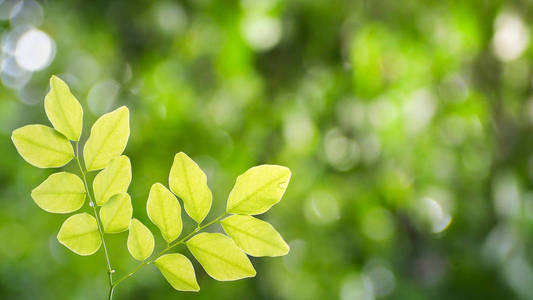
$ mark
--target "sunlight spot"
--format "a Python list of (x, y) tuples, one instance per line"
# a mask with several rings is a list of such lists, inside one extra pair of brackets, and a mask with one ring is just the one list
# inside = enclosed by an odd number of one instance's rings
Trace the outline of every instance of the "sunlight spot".
[(55, 46), (53, 40), (45, 33), (36, 29), (31, 29), (22, 34), (22, 35), (17, 42), (14, 55), (18, 64), (23, 68), (29, 71), (37, 71), (42, 69), (49, 65), (55, 55)]
[(500, 14), (496, 19), (494, 26), (495, 28), (495, 33), (493, 37), (492, 44), (493, 50), (499, 59), (506, 62), (513, 60), (521, 56), (528, 46), (530, 41), (528, 28), (524, 23), (521, 17), (513, 13), (506, 12)]
[(447, 213), (445, 211), (439, 202), (434, 199), (428, 197), (422, 198), (422, 203), (425, 209), (428, 218), (431, 224), (431, 231), (434, 233), (439, 233), (443, 231), (450, 225), (452, 220), (451, 216)]
[(274, 18), (253, 16), (245, 19), (242, 24), (241, 30), (248, 45), (255, 50), (261, 51), (265, 51), (270, 49), (277, 45), (281, 38), (282, 28), (280, 20)]

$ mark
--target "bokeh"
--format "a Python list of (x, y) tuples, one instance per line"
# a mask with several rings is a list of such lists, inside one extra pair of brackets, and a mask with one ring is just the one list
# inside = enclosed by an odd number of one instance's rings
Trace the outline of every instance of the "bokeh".
[[(175, 292), (154, 267), (148, 267), (116, 289), (117, 299), (533, 299), (533, 51), (529, 44), (533, 27), (533, 3), (529, 1), (459, 1), (327, 0), (155, 1), (122, 0), (64, 1), (0, 0), (0, 299), (104, 299), (107, 284), (103, 252), (89, 257), (76, 256), (58, 243), (55, 236), (65, 216), (45, 213), (31, 200), (30, 191), (54, 171), (33, 168), (20, 158), (10, 140), (11, 130), (29, 123), (49, 124), (42, 107), (50, 75), (55, 74), (67, 81), (85, 109), (83, 138), (87, 138), (91, 123), (100, 115), (124, 104), (130, 108), (132, 133), (126, 152), (133, 164), (132, 196), (135, 216), (157, 231), (148, 219), (144, 208), (150, 186), (155, 182), (166, 184), (173, 156), (181, 150), (189, 154), (207, 172), (215, 200), (209, 220), (224, 210), (226, 198), (237, 176), (253, 165), (268, 163), (289, 166), (294, 174), (284, 199), (261, 218), (273, 223), (291, 246), (287, 257), (252, 259), (259, 275), (252, 279), (221, 283), (210, 278), (196, 262), (200, 293)], [(120, 276), (137, 265), (126, 250), (127, 233), (108, 236), (113, 266)], [(186, 222), (184, 233), (192, 228), (192, 222)], [(159, 238), (156, 248), (165, 247)], [(177, 250), (190, 255), (184, 246)]]

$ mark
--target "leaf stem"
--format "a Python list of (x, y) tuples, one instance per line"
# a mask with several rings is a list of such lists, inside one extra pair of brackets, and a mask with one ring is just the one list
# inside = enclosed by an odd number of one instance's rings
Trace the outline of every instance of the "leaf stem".
[(109, 290), (108, 299), (111, 300), (113, 295), (114, 286), (113, 283), (113, 279), (112, 275), (114, 271), (111, 266), (111, 264), (109, 256), (101, 223), (96, 208), (96, 203), (92, 200), (88, 185), (86, 176), (87, 172), (82, 166), (80, 159), (79, 150), (79, 141), (76, 141), (75, 145), (76, 155), (75, 157), (84, 183), (87, 195), (89, 199), (89, 203), (93, 210), (94, 216), (96, 220), (104, 251), (107, 265), (107, 269), (109, 281)]
[(195, 234), (207, 227), (217, 222), (228, 214), (226, 212), (209, 222), (201, 226), (196, 227), (195, 229), (183, 238), (173, 243), (170, 243), (166, 248), (162, 250), (153, 257), (144, 261), (137, 266), (134, 270), (120, 278), (113, 284), (113, 288), (115, 287), (123, 281), (133, 275), (143, 267), (154, 262), (156, 260), (161, 256), (173, 248), (185, 242)]

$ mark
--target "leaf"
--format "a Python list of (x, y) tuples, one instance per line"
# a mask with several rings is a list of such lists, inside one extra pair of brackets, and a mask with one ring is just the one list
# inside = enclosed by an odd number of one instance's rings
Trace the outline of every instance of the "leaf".
[(256, 272), (248, 258), (229, 237), (219, 233), (199, 233), (186, 242), (188, 248), (194, 256), (200, 263), (207, 273), (213, 278), (220, 281), (227, 281), (236, 280), (248, 277), (254, 277)]
[(106, 168), (98, 173), (95, 177), (93, 183), (93, 187), (96, 205), (101, 205), (105, 204), (111, 196), (119, 193), (123, 193), (127, 192), (132, 177), (131, 170), (131, 164), (129, 158), (124, 154), (113, 159)]
[(102, 224), (106, 233), (117, 233), (122, 232), (127, 230), (131, 220), (133, 211), (131, 200), (130, 196), (126, 193), (120, 193), (122, 194), (117, 194), (110, 198), (105, 205), (101, 208), (99, 213)]
[(143, 261), (149, 257), (152, 253), (154, 248), (154, 238), (150, 230), (141, 222), (137, 219), (133, 218), (130, 223), (129, 228), (129, 233), (127, 243), (127, 248), (130, 253), (136, 260)]
[(251, 168), (237, 178), (235, 185), (230, 193), (227, 204), (227, 212), (238, 214), (253, 215), (264, 213), (281, 200), (291, 177), (291, 173), (289, 169), (283, 166), (271, 165), (262, 165)]
[(183, 200), (185, 209), (188, 215), (198, 223), (201, 223), (208, 213), (211, 207), (212, 201), (212, 194), (207, 184), (207, 178), (205, 174), (195, 162), (183, 152), (180, 152), (175, 155), (172, 167), (171, 168), (169, 178), (169, 186), (172, 191)]
[(83, 110), (81, 105), (71, 92), (67, 84), (59, 78), (53, 75), (50, 79), (50, 90), (46, 96), (44, 102), (46, 115), (53, 125), (55, 129), (72, 141), (79, 141), (81, 135), (83, 123)]
[(64, 172), (51, 174), (51, 175), (31, 192), (31, 196), (37, 205), (45, 211), (53, 213), (69, 213), (79, 209), (84, 205), (86, 193), (84, 184), (80, 178), (72, 173)]
[(84, 155), (87, 171), (99, 170), (107, 166), (112, 159), (122, 154), (126, 146), (130, 134), (129, 121), (129, 111), (127, 107), (123, 106), (115, 110), (102, 116), (96, 121), (91, 129), (90, 135), (84, 147)]
[(96, 220), (94, 217), (86, 213), (79, 213), (81, 214), (76, 214), (66, 219), (62, 225), (57, 236), (58, 241), (73, 252), (79, 255), (85, 256), (93, 254), (99, 249), (102, 242), (100, 237)]
[(289, 247), (278, 232), (274, 228), (271, 224), (253, 217), (251, 216), (233, 215), (221, 221), (221, 224), (226, 232), (243, 251), (250, 255), (258, 257), (265, 256), (269, 256), (273, 257), (286, 255), (289, 251)]
[(200, 289), (196, 279), (195, 272), (192, 264), (188, 258), (181, 254), (175, 253), (164, 255), (155, 261), (155, 264), (165, 278), (171, 285), (174, 289), (182, 291), (199, 291)]
[(160, 230), (164, 239), (169, 243), (176, 239), (180, 234), (182, 230), (181, 207), (176, 197), (165, 187), (161, 183), (156, 183), (151, 186), (147, 203), (147, 212), (150, 219)]
[(60, 167), (68, 163), (74, 156), (72, 145), (63, 135), (51, 128), (43, 125), (27, 125), (13, 131), (11, 138), (19, 154), (30, 164), (39, 168), (53, 168)]

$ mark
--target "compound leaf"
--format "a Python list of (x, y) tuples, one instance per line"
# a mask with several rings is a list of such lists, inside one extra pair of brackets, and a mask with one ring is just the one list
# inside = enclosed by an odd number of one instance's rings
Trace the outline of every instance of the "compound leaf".
[(288, 185), (291, 175), (290, 170), (286, 167), (274, 165), (262, 165), (251, 168), (237, 178), (235, 185), (230, 193), (227, 204), (227, 212), (238, 214), (253, 215), (264, 213), (274, 205), (280, 201)]
[(165, 187), (161, 183), (156, 183), (151, 186), (147, 203), (147, 212), (150, 219), (160, 230), (164, 239), (169, 243), (176, 239), (180, 234), (182, 230), (181, 207), (176, 197)]
[(67, 218), (62, 225), (57, 236), (58, 241), (73, 252), (79, 255), (85, 256), (93, 254), (99, 249), (102, 242), (100, 236), (97, 225), (96, 219), (92, 216), (86, 213), (80, 213)]
[(101, 221), (103, 226), (106, 233), (117, 233), (122, 232), (127, 230), (130, 223), (132, 217), (133, 209), (130, 196), (126, 193), (122, 193), (120, 194), (116, 194), (109, 199), (102, 207), (99, 212)]
[(130, 134), (129, 121), (129, 111), (127, 107), (123, 106), (122, 107), (103, 115), (96, 121), (91, 129), (90, 135), (84, 147), (84, 152), (85, 164), (88, 171), (98, 170), (107, 166), (112, 159), (122, 154), (126, 146)]
[(152, 253), (154, 248), (154, 238), (150, 230), (141, 222), (137, 219), (133, 218), (130, 223), (129, 228), (129, 233), (127, 243), (127, 248), (130, 253), (136, 260), (143, 261), (149, 257)]
[(101, 205), (105, 204), (113, 195), (126, 192), (131, 182), (132, 175), (131, 170), (131, 164), (129, 158), (124, 154), (113, 159), (106, 168), (99, 172), (95, 177), (93, 183), (93, 187), (96, 204)]
[(165, 278), (171, 285), (174, 289), (182, 291), (199, 291), (200, 289), (196, 279), (195, 272), (192, 264), (188, 258), (181, 254), (175, 253), (164, 255), (155, 261), (155, 264)]
[(50, 90), (46, 96), (44, 102), (46, 115), (53, 125), (55, 129), (72, 141), (79, 141), (81, 135), (83, 123), (83, 110), (81, 105), (71, 92), (67, 84), (59, 78), (53, 75), (50, 79)]
[(194, 219), (197, 223), (201, 223), (208, 213), (211, 207), (212, 201), (212, 194), (207, 184), (207, 178), (205, 174), (195, 162), (183, 152), (180, 152), (175, 155), (172, 167), (171, 168), (169, 178), (169, 186), (172, 191), (183, 200), (185, 210), (189, 216)]
[(51, 174), (51, 175), (31, 192), (31, 196), (37, 205), (45, 211), (53, 213), (69, 213), (79, 209), (84, 205), (86, 193), (84, 184), (80, 178), (72, 173), (64, 172)]
[(186, 243), (189, 250), (200, 263), (206, 272), (213, 278), (220, 281), (227, 281), (236, 280), (248, 277), (255, 277), (256, 271), (246, 255), (237, 246), (229, 237), (219, 233), (200, 233), (190, 239)]
[(60, 167), (68, 163), (74, 156), (72, 145), (64, 136), (52, 128), (42, 125), (35, 124), (24, 126), (13, 131), (11, 138), (19, 154), (30, 164), (39, 168), (53, 168)]
[(289, 251), (289, 247), (278, 232), (274, 228), (271, 224), (253, 217), (251, 216), (233, 215), (221, 221), (224, 230), (235, 242), (239, 247), (249, 255), (258, 257), (265, 256), (269, 256), (273, 257), (286, 255)]

